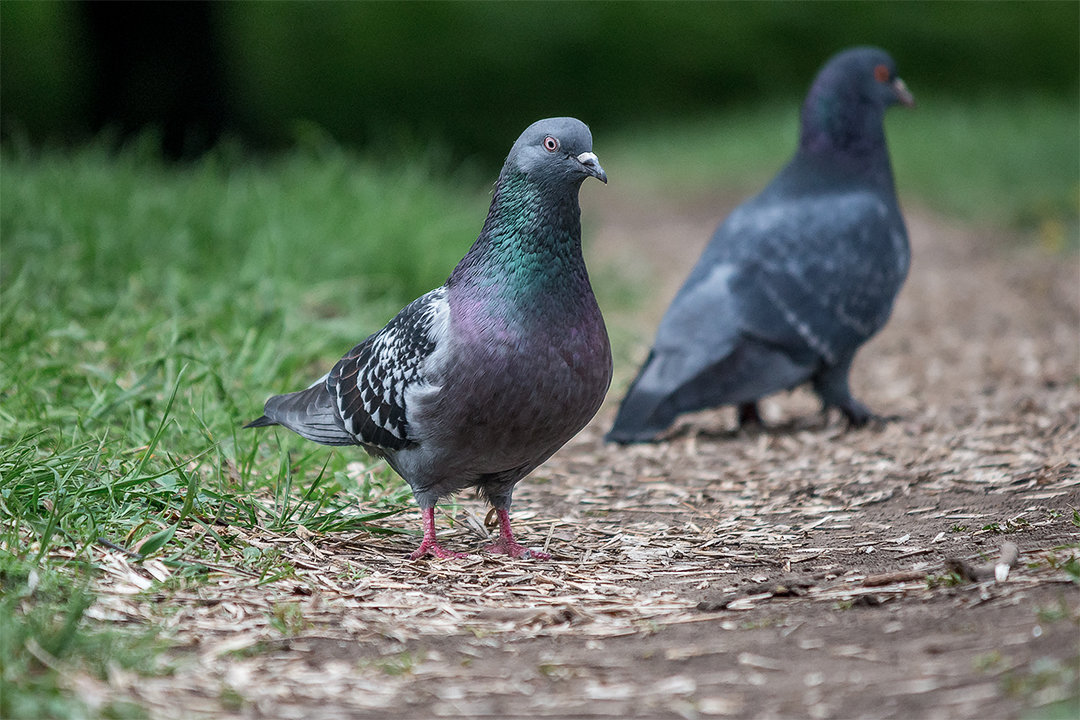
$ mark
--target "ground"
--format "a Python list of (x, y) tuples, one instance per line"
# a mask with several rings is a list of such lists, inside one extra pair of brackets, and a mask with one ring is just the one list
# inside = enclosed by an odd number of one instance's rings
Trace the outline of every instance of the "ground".
[[(858, 357), (853, 377), (854, 393), (874, 410), (898, 419), (851, 432), (803, 391), (775, 397), (763, 406), (769, 430), (736, 433), (730, 408), (683, 418), (665, 443), (622, 448), (601, 441), (661, 313), (713, 228), (732, 205), (689, 198), (662, 204), (621, 204), (594, 191), (585, 200), (591, 266), (643, 284), (644, 308), (608, 317), (613, 332), (631, 340), (608, 401), (591, 426), (518, 487), (513, 515), (522, 541), (553, 553), (550, 562), (481, 555), (485, 508), (465, 497), (438, 522), (445, 547), (475, 553), (463, 560), (405, 560), (420, 539), (410, 535), (246, 535), (251, 545), (280, 552), (298, 569), (295, 577), (268, 584), (229, 573), (212, 582), (146, 596), (150, 576), (166, 577), (169, 569), (152, 561), (137, 567), (108, 554), (101, 598), (90, 614), (110, 620), (164, 622), (176, 670), (150, 679), (114, 669), (105, 683), (84, 676), (71, 681), (86, 699), (126, 696), (146, 705), (156, 717), (197, 716), (350, 718), (513, 717), (841, 717), (908, 718), (1076, 717), (1080, 709), (1076, 508), (1080, 507), (1080, 287), (1076, 255), (1050, 254), (1005, 234), (954, 225), (917, 207), (907, 210), (914, 263), (890, 324)], [(994, 562), (1011, 541), (1021, 554), (1001, 583), (990, 573), (966, 580), (954, 570)], [(386, 526), (419, 529), (418, 512), (386, 519)]]

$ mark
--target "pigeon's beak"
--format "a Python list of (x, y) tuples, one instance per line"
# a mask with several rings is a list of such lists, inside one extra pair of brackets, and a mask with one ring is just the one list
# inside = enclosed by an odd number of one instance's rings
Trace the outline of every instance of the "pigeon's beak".
[(600, 165), (597, 156), (591, 152), (585, 152), (575, 157), (581, 164), (587, 174), (597, 179), (606, 184), (608, 181), (606, 173)]
[(903, 80), (898, 77), (892, 81), (892, 86), (898, 102), (907, 107), (916, 107), (916, 102), (914, 96), (908, 89)]

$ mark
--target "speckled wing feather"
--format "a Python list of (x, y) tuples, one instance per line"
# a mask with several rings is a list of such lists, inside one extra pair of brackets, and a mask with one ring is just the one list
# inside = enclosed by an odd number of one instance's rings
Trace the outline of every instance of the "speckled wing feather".
[(427, 361), (437, 349), (440, 339), (444, 337), (449, 315), (445, 287), (430, 292), (408, 305), (380, 331), (355, 347), (338, 362), (326, 378), (326, 387), (335, 404), (345, 430), (356, 438), (357, 443), (386, 451), (400, 450), (413, 442), (407, 416), (406, 395), (419, 385), (431, 385), (431, 379), (423, 374)]
[(743, 257), (738, 259), (740, 268), (731, 278), (730, 291), (737, 300), (741, 331), (788, 348), (806, 347), (831, 364), (852, 352), (884, 325), (907, 271), (906, 234), (898, 214), (891, 212), (887, 202), (868, 191), (791, 200), (777, 205), (784, 213), (754, 213), (748, 228), (736, 212), (720, 231), (738, 238)]

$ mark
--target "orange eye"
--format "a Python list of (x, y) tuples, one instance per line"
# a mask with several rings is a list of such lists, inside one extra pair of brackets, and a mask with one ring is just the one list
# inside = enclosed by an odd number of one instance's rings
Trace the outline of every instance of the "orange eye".
[(550, 152), (553, 152), (557, 150), (559, 146), (559, 143), (557, 139), (551, 136), (546, 136), (543, 141), (543, 145), (546, 150)]
[(884, 65), (877, 65), (874, 69), (874, 76), (878, 83), (887, 83), (890, 77), (890, 73), (888, 67)]

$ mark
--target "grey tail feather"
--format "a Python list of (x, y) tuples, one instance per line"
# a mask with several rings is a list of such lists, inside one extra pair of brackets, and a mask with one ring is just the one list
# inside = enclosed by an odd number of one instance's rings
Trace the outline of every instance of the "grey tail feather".
[(663, 431), (669, 427), (678, 414), (678, 410), (671, 401), (670, 395), (645, 390), (640, 387), (641, 380), (654, 360), (654, 353), (651, 352), (624, 397), (612, 427), (605, 436), (606, 441), (619, 443), (654, 442)]
[(309, 440), (322, 444), (338, 446), (358, 444), (356, 438), (345, 430), (332, 398), (323, 383), (318, 383), (302, 391), (271, 397), (266, 403), (263, 416), (244, 427), (258, 427), (281, 425)]
[(607, 441), (621, 444), (651, 442), (657, 441), (661, 433), (670, 426), (678, 414), (667, 396), (633, 390), (622, 402), (614, 424), (605, 436)]
[(805, 381), (811, 374), (813, 366), (792, 358), (782, 350), (757, 341), (743, 339), (727, 356), (687, 377), (671, 377), (660, 364), (662, 359), (652, 352), (625, 396), (614, 424), (606, 436), (606, 440), (622, 443), (654, 441), (680, 414), (730, 404), (738, 405), (753, 402), (768, 394), (793, 387)]

